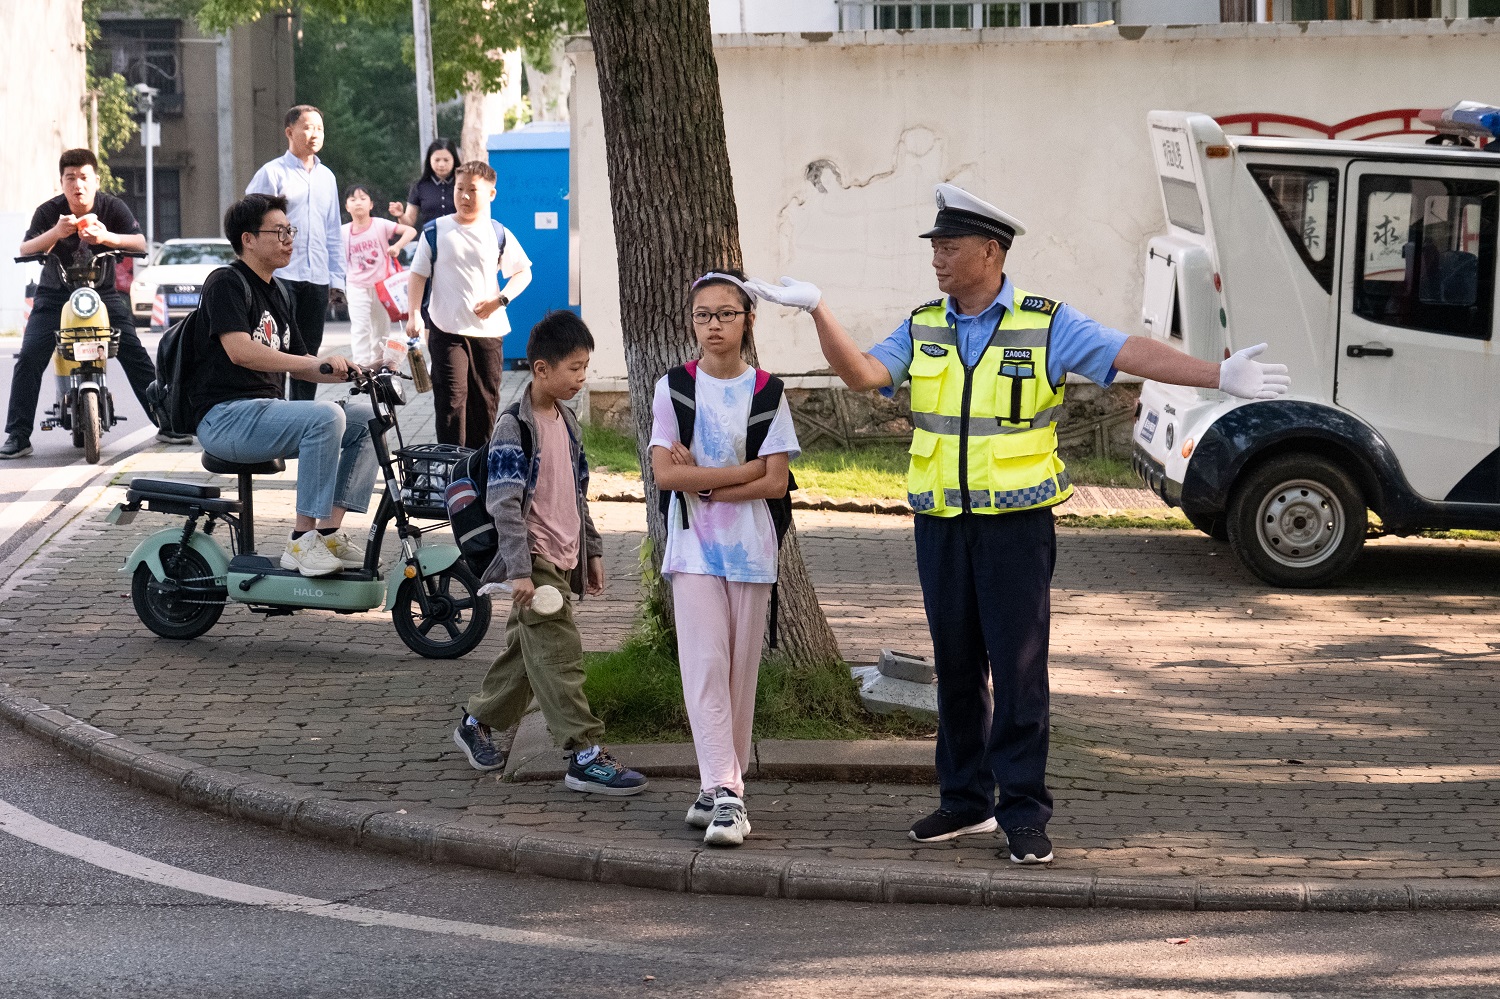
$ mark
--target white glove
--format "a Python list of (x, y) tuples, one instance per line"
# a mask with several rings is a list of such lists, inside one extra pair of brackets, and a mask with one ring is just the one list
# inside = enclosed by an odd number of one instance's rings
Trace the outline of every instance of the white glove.
[(1288, 391), (1290, 383), (1287, 365), (1281, 364), (1266, 364), (1253, 359), (1268, 349), (1266, 342), (1238, 351), (1220, 364), (1219, 390), (1240, 398), (1265, 400), (1277, 398)]
[(816, 308), (821, 301), (821, 291), (813, 284), (782, 276), (780, 285), (773, 285), (768, 282), (753, 278), (746, 281), (745, 285), (756, 298), (777, 304), (806, 311)]

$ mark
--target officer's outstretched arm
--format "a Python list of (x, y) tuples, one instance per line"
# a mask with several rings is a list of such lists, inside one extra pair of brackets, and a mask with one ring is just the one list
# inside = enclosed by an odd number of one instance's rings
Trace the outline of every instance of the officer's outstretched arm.
[(1266, 343), (1244, 348), (1221, 363), (1208, 362), (1191, 356), (1157, 340), (1141, 336), (1130, 336), (1120, 350), (1114, 363), (1116, 370), (1160, 382), (1196, 387), (1215, 388), (1237, 397), (1251, 399), (1273, 399), (1289, 391), (1290, 379), (1286, 365), (1261, 363), (1254, 359), (1266, 349)]
[(783, 277), (779, 285), (753, 278), (746, 282), (747, 289), (758, 299), (809, 312), (815, 323), (822, 352), (835, 372), (851, 389), (862, 391), (887, 387), (891, 380), (890, 372), (883, 363), (869, 354), (860, 350), (823, 301), (820, 290), (811, 283)]

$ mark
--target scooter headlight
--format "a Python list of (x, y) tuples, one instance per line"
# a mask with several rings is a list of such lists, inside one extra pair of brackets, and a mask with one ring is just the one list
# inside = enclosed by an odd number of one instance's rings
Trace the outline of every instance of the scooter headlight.
[(79, 319), (89, 319), (99, 312), (103, 302), (97, 292), (90, 288), (84, 288), (76, 290), (71, 296), (70, 305), (73, 312)]

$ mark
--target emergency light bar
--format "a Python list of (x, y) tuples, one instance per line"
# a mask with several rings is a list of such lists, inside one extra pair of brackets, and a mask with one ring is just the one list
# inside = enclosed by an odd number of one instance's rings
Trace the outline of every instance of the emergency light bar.
[(1491, 141), (1500, 140), (1500, 108), (1471, 101), (1460, 101), (1447, 109), (1422, 110), (1419, 114), (1419, 119), (1444, 134), (1479, 136)]

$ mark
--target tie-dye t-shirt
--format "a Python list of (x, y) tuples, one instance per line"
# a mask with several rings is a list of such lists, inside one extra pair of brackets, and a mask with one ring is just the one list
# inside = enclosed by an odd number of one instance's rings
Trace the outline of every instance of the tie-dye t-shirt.
[[(768, 506), (763, 500), (732, 502), (704, 502), (695, 494), (687, 494), (689, 527), (682, 529), (677, 496), (673, 495), (668, 520), (668, 537), (663, 560), (663, 574), (686, 573), (718, 576), (734, 582), (775, 583), (777, 576), (777, 544)], [(699, 368), (696, 380), (696, 413), (690, 450), (701, 467), (722, 467), (743, 464), (749, 411), (755, 383), (755, 369), (727, 381), (709, 376)], [(651, 446), (669, 447), (679, 441), (677, 423), (665, 376), (655, 386)], [(800, 452), (789, 407), (784, 396), (760, 452), (762, 456), (784, 452), (794, 459)]]

